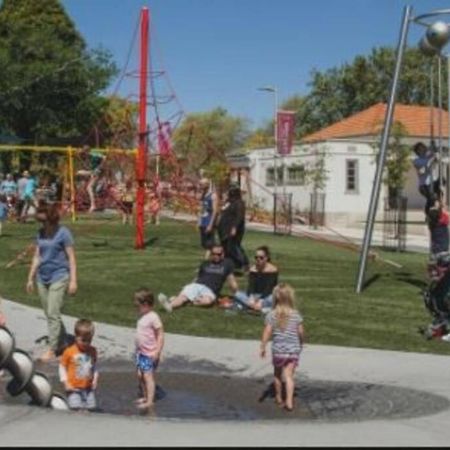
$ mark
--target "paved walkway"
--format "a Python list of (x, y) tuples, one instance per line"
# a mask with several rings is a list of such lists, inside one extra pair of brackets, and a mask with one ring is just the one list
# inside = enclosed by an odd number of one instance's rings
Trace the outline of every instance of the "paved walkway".
[[(308, 225), (296, 224), (292, 224), (292, 235), (302, 236), (320, 239), (321, 238), (341, 242), (346, 242), (355, 245), (360, 245), (363, 239), (365, 230), (363, 224), (360, 228), (354, 227), (331, 226), (321, 227), (314, 229)], [(429, 252), (429, 233), (425, 223), (422, 225), (414, 225), (413, 229), (408, 231), (406, 242), (406, 247), (407, 251), (424, 252)], [(173, 219), (191, 222), (196, 222), (195, 216), (183, 213), (177, 213), (175, 216), (172, 211), (167, 210), (163, 210), (162, 215)], [(246, 222), (247, 229), (269, 232), (273, 232), (273, 226), (256, 222)], [(372, 246), (381, 246), (383, 242), (382, 232), (375, 227), (372, 238)], [(422, 218), (422, 212), (417, 216)]]
[[(256, 421), (252, 422), (148, 419), (107, 415), (87, 415), (62, 412), (27, 406), (5, 406), (0, 403), (0, 445), (7, 446), (226, 446), (447, 446), (450, 441), (450, 409), (437, 414), (407, 419), (383, 419), (341, 423), (282, 421)], [(313, 345), (306, 345), (302, 359), (301, 374), (309, 379), (372, 383), (383, 385), (412, 388), (442, 396), (450, 400), (450, 359), (446, 356)], [(258, 342), (192, 337), (168, 334), (165, 347), (166, 358), (180, 356), (191, 362), (208, 361), (240, 376), (251, 377), (266, 377), (270, 380), (271, 368), (268, 362), (257, 358)], [(4, 300), (3, 307), (8, 319), (8, 326), (15, 333), (17, 347), (34, 353), (36, 337), (46, 334), (46, 323), (40, 310)], [(95, 341), (103, 360), (129, 357), (133, 349), (133, 329), (98, 323)], [(73, 326), (74, 318), (63, 317), (69, 329)], [(164, 374), (162, 363), (160, 378)]]

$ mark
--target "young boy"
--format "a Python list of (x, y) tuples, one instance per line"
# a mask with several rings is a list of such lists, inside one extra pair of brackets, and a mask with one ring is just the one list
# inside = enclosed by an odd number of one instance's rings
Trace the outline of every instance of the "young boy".
[(95, 396), (98, 380), (98, 372), (96, 367), (97, 359), (97, 351), (91, 344), (94, 334), (94, 325), (90, 320), (84, 319), (79, 319), (75, 325), (75, 343), (64, 350), (60, 359), (59, 372), (61, 381), (64, 385), (70, 409), (77, 410), (95, 410), (97, 405)]
[(143, 288), (136, 291), (134, 295), (134, 303), (140, 316), (137, 322), (136, 339), (136, 358), (137, 374), (143, 396), (136, 401), (137, 407), (141, 409), (147, 409), (153, 406), (155, 390), (155, 379), (154, 374), (158, 365), (164, 342), (164, 332), (162, 323), (158, 314), (153, 310), (154, 304), (154, 295), (147, 289)]

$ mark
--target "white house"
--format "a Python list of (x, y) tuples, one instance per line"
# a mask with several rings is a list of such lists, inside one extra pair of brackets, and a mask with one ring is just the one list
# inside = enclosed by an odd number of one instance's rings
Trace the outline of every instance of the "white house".
[[(305, 177), (306, 170), (314, 166), (322, 157), (326, 176), (324, 187), (319, 191), (325, 194), (325, 205), (326, 223), (344, 226), (363, 222), (366, 218), (375, 174), (375, 147), (379, 144), (387, 105), (380, 103), (304, 138), (301, 144), (294, 146), (291, 154), (283, 158), (279, 156), (274, 161), (274, 148), (265, 148), (253, 150), (245, 155), (230, 157), (230, 164), (240, 176), (245, 174), (248, 179), (247, 186), (252, 202), (268, 210), (273, 209), (273, 193), (291, 193), (293, 210), (302, 213), (309, 212), (313, 186)], [(412, 147), (416, 142), (422, 141), (428, 145), (431, 138), (431, 117), (433, 116), (435, 142), (447, 150), (448, 132), (448, 112), (434, 108), (396, 104), (394, 120), (404, 125), (407, 135), (404, 142)], [(415, 155), (411, 150), (411, 166), (403, 194), (408, 198), (408, 209), (423, 209), (425, 199), (418, 193), (416, 172), (412, 164)], [(384, 200), (387, 196), (387, 188), (383, 184), (378, 210), (378, 218), (382, 213)], [(276, 163), (279, 176), (277, 187), (274, 186), (274, 167)], [(442, 127), (438, 128), (440, 115)]]

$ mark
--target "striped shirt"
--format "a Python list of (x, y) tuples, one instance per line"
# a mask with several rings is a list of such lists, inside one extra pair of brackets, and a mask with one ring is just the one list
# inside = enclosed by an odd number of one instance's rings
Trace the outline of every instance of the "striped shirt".
[(300, 342), (300, 338), (298, 332), (299, 325), (303, 322), (303, 318), (297, 311), (293, 310), (290, 315), (286, 323), (286, 327), (283, 329), (277, 325), (276, 311), (272, 310), (267, 315), (265, 321), (266, 325), (269, 324), (272, 328), (272, 355), (276, 355), (281, 356), (285, 355), (298, 354), (301, 352), (302, 343)]

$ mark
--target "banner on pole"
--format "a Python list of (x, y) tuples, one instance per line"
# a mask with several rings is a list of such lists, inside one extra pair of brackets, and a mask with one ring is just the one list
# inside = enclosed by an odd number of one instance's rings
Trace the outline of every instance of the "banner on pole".
[(277, 150), (280, 155), (286, 155), (291, 153), (294, 137), (295, 115), (295, 111), (277, 111)]
[(172, 147), (171, 136), (172, 132), (170, 122), (164, 122), (159, 124), (158, 135), (158, 147), (160, 156), (165, 156), (170, 155), (172, 151)]

